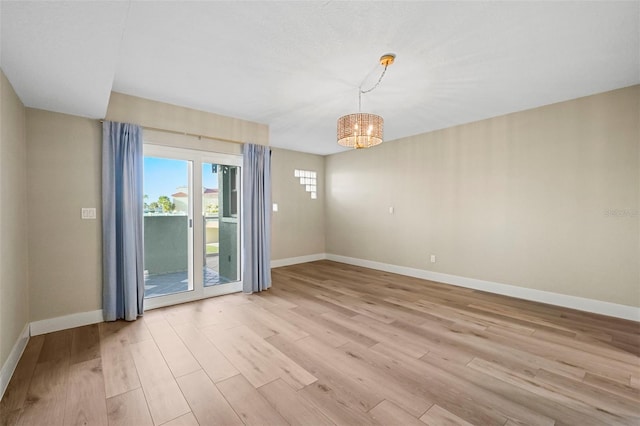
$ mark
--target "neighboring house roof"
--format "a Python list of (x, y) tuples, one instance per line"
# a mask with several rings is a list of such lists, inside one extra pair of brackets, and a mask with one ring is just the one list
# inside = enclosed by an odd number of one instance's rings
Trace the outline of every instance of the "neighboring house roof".
[[(213, 189), (205, 188), (203, 194), (208, 195), (217, 195), (219, 191), (218, 189)], [(188, 194), (184, 192), (181, 191), (173, 194), (172, 193), (172, 197), (177, 198), (189, 197), (188, 196)]]

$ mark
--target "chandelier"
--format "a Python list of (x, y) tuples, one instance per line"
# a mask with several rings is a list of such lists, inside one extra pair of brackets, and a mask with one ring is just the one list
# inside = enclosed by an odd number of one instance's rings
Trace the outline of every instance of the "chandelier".
[(367, 148), (383, 143), (384, 121), (381, 116), (374, 114), (361, 112), (361, 101), (362, 95), (370, 92), (377, 88), (385, 74), (388, 66), (394, 63), (395, 58), (395, 54), (385, 54), (380, 59), (380, 64), (385, 67), (380, 77), (373, 87), (367, 90), (363, 90), (360, 84), (358, 95), (358, 113), (354, 113), (343, 116), (338, 119), (337, 128), (337, 140), (340, 145), (356, 149)]

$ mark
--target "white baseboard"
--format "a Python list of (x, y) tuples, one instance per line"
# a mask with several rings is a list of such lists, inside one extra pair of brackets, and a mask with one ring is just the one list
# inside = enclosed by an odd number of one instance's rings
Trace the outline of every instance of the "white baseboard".
[(84, 312), (33, 322), (31, 324), (31, 335), (33, 336), (58, 331), (81, 326), (103, 322), (104, 320), (102, 310), (96, 310), (94, 311)]
[(327, 254), (326, 259), (339, 262), (424, 279), (488, 292), (533, 301), (599, 314), (635, 321), (640, 321), (640, 308), (608, 302), (568, 295), (522, 287), (498, 283), (477, 279), (389, 264), (362, 259), (354, 258), (331, 254)]
[(270, 264), (271, 268), (275, 268), (297, 264), (310, 262), (327, 259), (327, 254), (323, 253), (314, 254), (303, 256), (288, 258), (283, 259), (271, 260)]
[(29, 331), (30, 329), (28, 322), (24, 327), (13, 347), (7, 359), (0, 370), (0, 399), (2, 399), (13, 374), (28, 342), (30, 335)]

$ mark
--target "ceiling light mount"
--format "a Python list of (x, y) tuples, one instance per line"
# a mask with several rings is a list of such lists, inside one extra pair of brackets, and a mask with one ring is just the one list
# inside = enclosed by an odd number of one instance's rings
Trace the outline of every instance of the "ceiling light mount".
[(392, 53), (387, 53), (389, 54), (384, 54), (380, 59), (380, 64), (386, 67), (394, 63), (394, 62), (396, 55)]
[(367, 148), (377, 145), (383, 142), (384, 127), (384, 121), (381, 116), (374, 114), (361, 112), (361, 101), (362, 95), (370, 92), (377, 88), (385, 74), (388, 66), (394, 63), (396, 55), (391, 53), (387, 53), (380, 57), (379, 64), (385, 67), (377, 81), (369, 90), (362, 90), (362, 83), (358, 90), (358, 113), (350, 114), (340, 117), (337, 124), (337, 140), (340, 145), (356, 149)]

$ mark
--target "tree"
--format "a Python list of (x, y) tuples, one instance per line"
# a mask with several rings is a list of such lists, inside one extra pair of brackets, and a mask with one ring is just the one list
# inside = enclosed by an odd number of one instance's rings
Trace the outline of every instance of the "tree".
[(162, 211), (166, 213), (173, 212), (175, 209), (175, 204), (171, 201), (169, 197), (163, 195), (159, 197), (157, 202), (162, 209)]
[(219, 208), (217, 204), (209, 203), (206, 208), (206, 213), (209, 214), (214, 215), (212, 214), (217, 214), (219, 210)]

